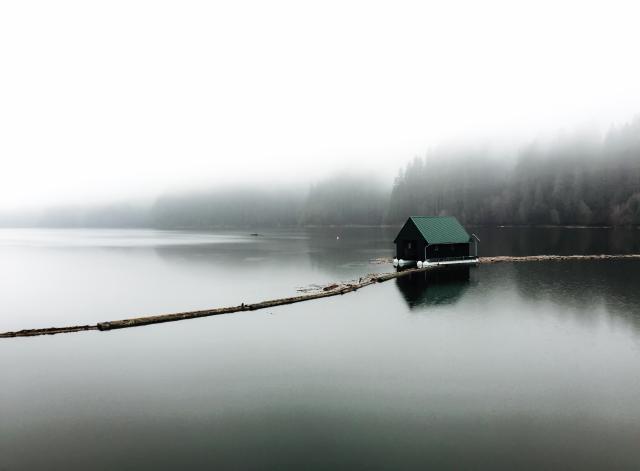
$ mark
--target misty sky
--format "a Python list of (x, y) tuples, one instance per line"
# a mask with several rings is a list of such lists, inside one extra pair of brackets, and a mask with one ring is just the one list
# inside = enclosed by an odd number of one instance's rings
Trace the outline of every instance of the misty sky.
[(609, 125), (624, 122), (640, 113), (639, 8), (632, 2), (397, 2), (288, 2), (42, 1), (20, 0), (0, 3), (0, 210), (63, 203), (84, 203), (153, 195), (160, 191), (196, 185), (300, 179), (306, 182), (343, 169), (371, 170), (392, 177), (407, 160), (442, 142), (478, 138), (526, 140), (565, 127)]

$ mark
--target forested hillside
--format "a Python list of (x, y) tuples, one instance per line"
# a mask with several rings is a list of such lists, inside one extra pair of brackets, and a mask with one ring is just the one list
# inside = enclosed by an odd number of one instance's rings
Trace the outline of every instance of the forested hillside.
[(376, 179), (370, 177), (347, 175), (327, 179), (311, 186), (301, 213), (299, 222), (304, 225), (379, 225), (384, 223), (389, 196), (389, 188)]
[(246, 185), (163, 195), (150, 205), (113, 204), (100, 207), (62, 207), (36, 213), (19, 213), (0, 215), (0, 226), (204, 228), (227, 227), (263, 227), (309, 225), (373, 225), (402, 223), (409, 215), (454, 215), (467, 224), (552, 225), (640, 225), (640, 118), (631, 123), (612, 130), (603, 139), (591, 133), (561, 135), (552, 141), (534, 142), (513, 152), (499, 151), (489, 146), (444, 146), (431, 151), (424, 157), (414, 159), (402, 168), (391, 186), (367, 175), (337, 174), (307, 186), (278, 184)]
[(294, 226), (298, 224), (305, 194), (303, 190), (287, 188), (259, 189), (244, 185), (231, 189), (225, 189), (168, 195), (158, 198), (151, 209), (151, 219), (153, 227), (164, 228), (256, 227)]
[(510, 224), (617, 225), (640, 224), (640, 120), (611, 131), (601, 140), (585, 135), (564, 136), (545, 144), (532, 144), (520, 151), (515, 160), (495, 158), (481, 150), (471, 150), (449, 153), (445, 150), (431, 152), (427, 157), (413, 159), (397, 177), (391, 194), (387, 222), (399, 222), (413, 214), (454, 214), (466, 223), (481, 224)]

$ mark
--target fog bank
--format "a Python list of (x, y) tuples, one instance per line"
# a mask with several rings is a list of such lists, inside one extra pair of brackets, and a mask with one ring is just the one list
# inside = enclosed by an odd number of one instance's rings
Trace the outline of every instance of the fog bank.
[(424, 155), (399, 166), (393, 184), (366, 172), (339, 172), (308, 185), (293, 181), (277, 184), (219, 186), (165, 194), (148, 203), (124, 203), (93, 207), (60, 207), (39, 212), (0, 213), (0, 226), (87, 227), (152, 227), (166, 229), (201, 229), (227, 227), (259, 228), (264, 227), (312, 225), (366, 225), (401, 224), (409, 215), (454, 215), (466, 224), (497, 225), (640, 225), (640, 117), (631, 122), (614, 128), (603, 136), (591, 131), (559, 133), (553, 138), (536, 140), (515, 150), (483, 144), (450, 144), (433, 148)]

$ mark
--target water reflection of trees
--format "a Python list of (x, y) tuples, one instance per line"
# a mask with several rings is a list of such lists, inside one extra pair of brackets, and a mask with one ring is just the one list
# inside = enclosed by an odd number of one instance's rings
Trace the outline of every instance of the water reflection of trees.
[(633, 324), (635, 328), (640, 329), (640, 291), (637, 286), (640, 273), (640, 263), (633, 260), (604, 260), (602, 261), (570, 261), (514, 264), (512, 272), (514, 277), (516, 289), (521, 297), (539, 302), (547, 300), (566, 308), (572, 312), (578, 311), (585, 321), (597, 315), (596, 306), (603, 306), (608, 312)]
[(381, 257), (390, 257), (393, 253), (393, 241), (398, 228), (380, 227), (321, 227), (308, 229), (306, 233), (308, 237), (308, 254), (311, 267), (340, 276), (344, 274), (358, 271), (364, 275), (369, 271), (389, 270), (391, 265), (379, 265), (373, 266), (369, 265), (370, 260)]
[[(197, 265), (234, 266), (232, 267), (248, 266), (309, 267), (335, 277), (338, 282), (345, 277), (362, 276), (372, 271), (390, 271), (391, 264), (370, 264), (371, 260), (380, 257), (390, 257), (393, 253), (393, 240), (397, 229), (385, 227), (319, 227), (276, 231), (272, 230), (258, 231), (259, 236), (250, 236), (249, 233), (229, 232), (226, 237), (211, 242), (166, 244), (154, 247), (156, 253), (162, 258), (173, 263), (191, 263)], [(213, 231), (212, 235), (219, 235), (220, 231)]]
[(298, 263), (301, 257), (305, 257), (308, 250), (307, 236), (297, 231), (291, 231), (284, 233), (271, 231), (267, 233), (260, 232), (257, 236), (250, 235), (249, 232), (227, 232), (215, 231), (210, 233), (205, 232), (199, 233), (194, 231), (195, 235), (202, 235), (202, 240), (192, 243), (178, 239), (175, 244), (165, 244), (154, 247), (155, 252), (164, 260), (174, 263), (185, 263), (199, 265), (213, 265), (222, 267), (237, 266), (249, 266), (254, 263), (261, 264), (271, 264), (278, 263), (284, 265)]
[(410, 309), (418, 309), (426, 306), (455, 304), (462, 298), (469, 287), (471, 278), (469, 267), (449, 267), (442, 269), (436, 270), (429, 272), (413, 273), (413, 274), (395, 279), (396, 285)]
[(640, 253), (640, 240), (638, 228), (578, 228), (544, 227), (475, 227), (469, 229), (478, 235), (482, 241), (480, 245), (480, 255), (488, 256), (499, 255), (522, 255), (555, 254), (563, 255), (578, 254), (587, 254)]

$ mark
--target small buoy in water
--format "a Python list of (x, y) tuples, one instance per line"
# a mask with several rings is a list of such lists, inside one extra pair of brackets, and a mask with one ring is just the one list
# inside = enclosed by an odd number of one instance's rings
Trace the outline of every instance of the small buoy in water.
[(393, 265), (396, 266), (399, 264), (399, 260), (396, 258), (394, 258), (393, 261)]
[(339, 240), (339, 236), (336, 236), (336, 240)]
[(420, 268), (424, 267), (423, 266), (423, 262), (422, 261), (418, 261), (417, 263), (417, 267)]

